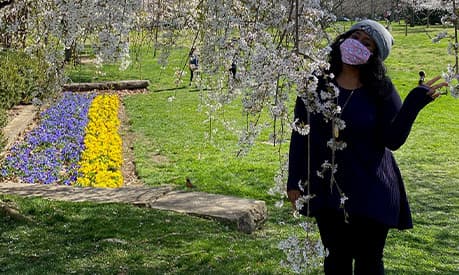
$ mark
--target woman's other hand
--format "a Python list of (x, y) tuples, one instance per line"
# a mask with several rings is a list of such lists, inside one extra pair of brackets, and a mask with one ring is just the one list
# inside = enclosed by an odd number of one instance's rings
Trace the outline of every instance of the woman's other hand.
[(301, 192), (298, 190), (290, 190), (286, 192), (288, 193), (287, 194), (288, 198), (292, 204), (293, 209), (296, 210), (296, 202), (301, 195)]
[(438, 83), (437, 82), (441, 77), (439, 76), (437, 76), (432, 79), (426, 82), (425, 82), (421, 85), (420, 86), (428, 89), (427, 94), (428, 95), (433, 99), (435, 99), (441, 95), (441, 92), (437, 90), (443, 87), (447, 87), (448, 85), (448, 83), (443, 81)]

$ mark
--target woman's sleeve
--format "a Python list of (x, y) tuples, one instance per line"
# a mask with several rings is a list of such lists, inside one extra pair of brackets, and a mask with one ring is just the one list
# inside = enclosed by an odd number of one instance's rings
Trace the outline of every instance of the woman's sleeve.
[[(308, 136), (303, 136), (293, 129), (291, 136), (289, 154), (289, 165), (287, 186), (287, 190), (299, 190), (299, 182), (305, 180), (307, 175), (307, 142)], [(295, 120), (299, 119), (297, 123), (302, 123), (307, 124), (307, 112), (303, 100), (297, 96), (294, 114)]]
[(382, 109), (382, 122), (383, 126), (382, 130), (382, 134), (384, 145), (391, 150), (396, 150), (402, 146), (406, 142), (414, 122), (420, 110), (433, 100), (427, 93), (429, 88), (419, 86), (410, 91), (402, 105), (400, 97), (392, 85), (392, 93), (383, 100)]

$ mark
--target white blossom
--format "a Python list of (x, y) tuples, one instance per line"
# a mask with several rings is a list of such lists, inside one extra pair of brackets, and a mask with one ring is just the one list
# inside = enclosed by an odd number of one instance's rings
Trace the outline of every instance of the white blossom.
[(318, 177), (323, 178), (325, 177), (325, 173), (328, 171), (332, 174), (336, 173), (338, 168), (338, 165), (336, 164), (332, 164), (329, 160), (325, 160), (324, 163), (321, 164), (321, 169), (323, 170), (317, 171), (316, 172)]
[[(293, 272), (298, 274), (303, 273), (314, 268), (321, 266), (322, 260), (324, 255), (325, 255), (323, 246), (321, 244), (320, 240), (315, 239), (311, 238), (305, 238), (301, 240), (295, 236), (290, 236), (285, 240), (281, 241), (277, 247), (284, 252), (286, 256), (285, 260), (281, 260), (281, 265), (289, 267)], [(305, 230), (309, 232), (316, 231), (315, 226), (311, 223), (303, 223), (299, 225)]]
[(295, 119), (295, 120), (291, 125), (292, 129), (300, 134), (300, 135), (305, 136), (309, 134), (310, 130), (310, 126), (306, 124), (303, 123), (305, 122), (299, 122), (299, 119)]
[(448, 35), (447, 31), (445, 31), (438, 33), (432, 40), (432, 42), (437, 43), (443, 39), (447, 37), (448, 37)]
[(347, 147), (347, 143), (343, 141), (338, 140), (331, 138), (327, 143), (327, 145), (331, 150), (336, 151), (343, 150)]
[(311, 199), (312, 199), (316, 196), (313, 194), (308, 194), (306, 195), (301, 196), (296, 200), (295, 205), (296, 209), (299, 211), (303, 209), (305, 205), (307, 205)]
[(339, 194), (341, 195), (340, 200), (340, 208), (344, 208), (345, 203), (349, 198), (343, 193)]
[(455, 98), (459, 98), (459, 75), (457, 74), (456, 73), (455, 69), (450, 63), (447, 68), (447, 71), (442, 73), (442, 76), (447, 84), (448, 82), (448, 87), (452, 96)]

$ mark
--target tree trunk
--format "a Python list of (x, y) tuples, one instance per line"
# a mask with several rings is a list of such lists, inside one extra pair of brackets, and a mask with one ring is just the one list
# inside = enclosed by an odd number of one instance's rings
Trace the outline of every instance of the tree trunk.
[(149, 80), (126, 80), (124, 81), (112, 81), (108, 82), (90, 83), (77, 83), (65, 84), (62, 88), (66, 91), (80, 91), (103, 90), (127, 90), (144, 89), (149, 86)]

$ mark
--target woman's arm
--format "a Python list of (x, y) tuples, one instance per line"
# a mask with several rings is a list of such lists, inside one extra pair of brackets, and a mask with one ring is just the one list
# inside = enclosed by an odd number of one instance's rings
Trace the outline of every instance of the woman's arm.
[(429, 103), (440, 95), (435, 90), (448, 85), (444, 82), (435, 85), (433, 84), (441, 78), (437, 77), (423, 85), (419, 86), (410, 91), (402, 104), (399, 96), (394, 87), (390, 95), (383, 100), (382, 109), (382, 115), (383, 123), (382, 134), (384, 145), (391, 150), (396, 150), (402, 146), (406, 142), (414, 122), (419, 112)]

